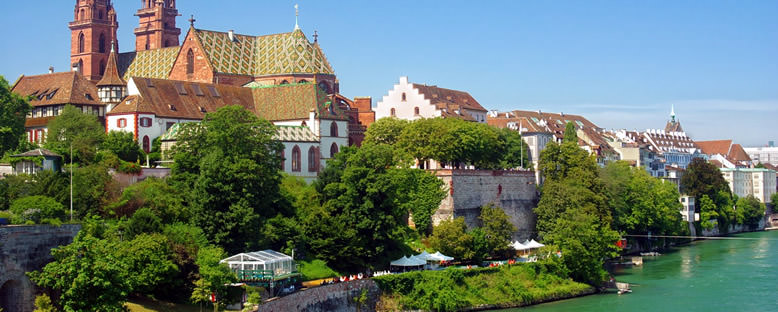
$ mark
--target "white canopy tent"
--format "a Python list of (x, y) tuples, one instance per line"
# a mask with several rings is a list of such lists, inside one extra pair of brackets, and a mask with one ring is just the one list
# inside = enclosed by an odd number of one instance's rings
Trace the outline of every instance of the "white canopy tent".
[(426, 263), (426, 261), (412, 256), (413, 257), (411, 257), (406, 256), (391, 262), (390, 263), (391, 266), (405, 267), (424, 266)]
[(296, 271), (294, 260), (289, 256), (279, 252), (271, 250), (263, 250), (265, 251), (260, 251), (238, 254), (221, 260), (220, 263), (225, 263), (234, 271), (253, 271), (257, 270), (270, 271), (275, 275), (280, 275), (292, 273)]
[(527, 246), (531, 249), (535, 249), (540, 248), (546, 246), (544, 245), (539, 243), (533, 239), (532, 240), (528, 240), (523, 243), (523, 245)]
[(452, 261), (455, 259), (452, 257), (443, 255), (443, 254), (438, 251), (438, 252), (435, 253), (430, 255), (431, 259), (437, 261)]
[(511, 245), (514, 249), (518, 251), (523, 251), (528, 250), (531, 248), (526, 245), (523, 244), (517, 241), (514, 241)]

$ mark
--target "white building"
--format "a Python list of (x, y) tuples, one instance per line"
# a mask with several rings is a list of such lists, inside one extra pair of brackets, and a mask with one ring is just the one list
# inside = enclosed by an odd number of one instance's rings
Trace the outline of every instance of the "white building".
[(720, 168), (725, 179), (729, 184), (732, 192), (739, 197), (744, 197), (752, 195), (763, 203), (770, 203), (772, 195), (776, 192), (776, 172), (772, 170), (759, 168)]
[(752, 160), (755, 163), (770, 164), (778, 167), (778, 147), (747, 147), (743, 148)]
[(467, 92), (419, 84), (410, 83), (407, 77), (400, 77), (399, 83), (394, 85), (376, 106), (375, 110), (376, 118), (393, 117), (408, 120), (439, 117), (448, 118), (458, 118), (482, 123), (486, 123), (486, 117), (487, 111)]

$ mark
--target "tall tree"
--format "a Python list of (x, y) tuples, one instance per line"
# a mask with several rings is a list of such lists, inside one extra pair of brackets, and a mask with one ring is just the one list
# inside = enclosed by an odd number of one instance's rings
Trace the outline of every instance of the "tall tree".
[(392, 117), (393, 118), (382, 118), (370, 125), (365, 134), (365, 138), (364, 143), (369, 144), (386, 144), (393, 145), (397, 144), (403, 131), (410, 123), (409, 121)]
[(59, 116), (57, 117), (48, 124), (48, 134), (44, 146), (48, 149), (53, 151), (63, 156), (67, 163), (70, 158), (70, 149), (72, 144), (74, 162), (88, 164), (93, 162), (97, 150), (100, 145), (105, 139), (105, 130), (98, 120), (96, 116), (82, 113), (80, 109), (67, 105)]
[(32, 109), (27, 100), (23, 97), (12, 92), (8, 82), (4, 77), (0, 75), (0, 158), (7, 152), (15, 150), (20, 141), (24, 137), (25, 131), (24, 127), (27, 114)]
[(265, 221), (279, 214), (291, 216), (293, 212), (280, 194), (281, 143), (273, 139), (276, 132), (275, 127), (267, 121), (258, 119), (253, 113), (239, 106), (227, 106), (205, 116), (201, 123), (183, 124), (174, 151), (173, 179), (178, 185), (192, 190), (191, 203), (195, 223), (202, 227), (209, 240), (232, 253), (260, 247), (261, 229)]
[(564, 133), (563, 142), (568, 143), (566, 142), (571, 142), (577, 144), (578, 140), (577, 131), (575, 125), (571, 122), (566, 123), (566, 128)]
[(502, 208), (491, 203), (481, 208), (479, 219), (481, 223), (481, 228), (485, 235), (488, 251), (491, 256), (496, 257), (504, 256), (508, 255), (511, 250), (510, 246), (512, 235), (518, 229), (511, 223), (509, 218)]
[(710, 199), (715, 199), (720, 191), (730, 192), (729, 186), (719, 169), (714, 165), (701, 158), (694, 158), (687, 167), (685, 174), (681, 177), (681, 192), (693, 197), (699, 198), (703, 195), (707, 195)]
[(499, 167), (506, 169), (522, 167), (525, 168), (531, 168), (533, 167), (529, 160), (529, 150), (527, 144), (523, 141), (521, 136), (517, 131), (506, 128), (498, 129), (498, 135), (501, 146), (502, 146), (499, 153), (500, 157), (499, 163)]

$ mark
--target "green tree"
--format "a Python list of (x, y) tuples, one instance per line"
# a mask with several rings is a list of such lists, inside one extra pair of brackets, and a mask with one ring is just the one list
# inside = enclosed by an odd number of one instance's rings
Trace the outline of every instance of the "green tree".
[(778, 191), (771, 196), (771, 200), (773, 208), (778, 208)]
[(27, 114), (31, 111), (32, 107), (24, 97), (12, 92), (8, 82), (4, 77), (0, 75), (0, 158), (8, 152), (16, 149), (20, 141), (23, 140), (25, 133), (24, 127)]
[(137, 142), (134, 138), (132, 132), (118, 131), (110, 131), (106, 136), (102, 144), (102, 148), (107, 150), (115, 154), (122, 160), (129, 162), (136, 162), (143, 153)]
[(198, 274), (203, 282), (196, 282), (196, 286), (192, 298), (198, 300), (203, 293), (215, 293), (218, 299), (222, 295), (226, 293), (227, 285), (237, 280), (237, 276), (225, 265), (219, 263), (220, 260), (227, 257), (226, 253), (220, 248), (212, 246), (207, 246), (199, 249), (196, 262), (198, 269)]
[(169, 249), (169, 243), (166, 237), (160, 234), (140, 234), (130, 241), (122, 243), (116, 252), (117, 259), (125, 264), (131, 288), (134, 293), (149, 294), (159, 285), (163, 284), (167, 285), (178, 272), (178, 268), (171, 258), (171, 252)]
[(123, 311), (123, 305), (128, 295), (132, 290), (132, 286), (126, 265), (121, 258), (117, 257), (115, 251), (119, 248), (118, 243), (99, 239), (89, 236), (83, 236), (76, 239), (72, 244), (53, 249), (52, 254), (54, 261), (48, 264), (40, 271), (28, 273), (32, 281), (38, 285), (60, 292), (58, 303), (66, 312), (87, 311)]
[(513, 233), (518, 229), (511, 223), (509, 218), (502, 208), (490, 203), (482, 208), (479, 218), (481, 222), (483, 231), (486, 239), (488, 253), (493, 257), (507, 256), (512, 250), (510, 245)]
[(711, 198), (707, 195), (703, 195), (697, 201), (700, 208), (700, 212), (701, 226), (705, 229), (710, 230), (714, 228), (715, 224), (710, 221), (719, 218), (718, 210), (715, 204)]
[(541, 191), (541, 198), (535, 211), (537, 215), (537, 226), (539, 237), (548, 245), (555, 245), (560, 247), (563, 255), (562, 260), (574, 280), (597, 285), (604, 279), (606, 273), (603, 269), (603, 260), (617, 255), (615, 244), (619, 237), (618, 233), (611, 229), (612, 218), (607, 203), (607, 194), (605, 185), (598, 175), (598, 168), (594, 158), (578, 146), (576, 142), (569, 140), (560, 145), (551, 142), (541, 154), (539, 165), (546, 179)]
[(765, 205), (752, 195), (748, 195), (747, 197), (739, 198), (736, 206), (738, 219), (738, 223), (743, 224), (749, 226), (757, 226), (762, 219), (764, 218), (765, 214)]
[(433, 118), (429, 119), (420, 119), (415, 121), (404, 127), (398, 142), (399, 147), (403, 149), (420, 163), (422, 169), (427, 160), (435, 160), (443, 162), (451, 162), (455, 159), (454, 147), (457, 142), (449, 123), (441, 118)]
[(417, 232), (422, 235), (429, 235), (432, 230), (432, 216), (439, 207), (441, 202), (446, 197), (446, 192), (442, 181), (432, 174), (426, 171), (419, 169), (397, 169), (392, 171), (394, 179), (393, 183), (398, 186), (396, 204), (401, 210), (410, 212)]
[(105, 166), (98, 164), (75, 168), (73, 169), (73, 199), (74, 213), (76, 218), (82, 218), (88, 215), (107, 215), (103, 209), (118, 196), (119, 191), (119, 187), (110, 174)]
[(166, 180), (154, 178), (148, 178), (140, 182), (125, 188), (121, 195), (117, 201), (107, 206), (107, 210), (115, 217), (131, 216), (136, 211), (141, 208), (148, 208), (161, 218), (164, 224), (170, 224), (176, 222), (182, 222), (190, 220), (191, 216), (189, 209), (184, 203), (185, 197), (180, 190), (168, 184)]
[(141, 208), (135, 212), (128, 222), (127, 227), (127, 233), (128, 237), (133, 238), (144, 233), (160, 233), (163, 229), (161, 220), (150, 208)]
[(176, 186), (192, 190), (191, 201), (194, 222), (202, 227), (210, 241), (232, 252), (259, 247), (261, 231), (264, 221), (280, 213), (286, 216), (293, 215), (289, 205), (283, 201), (279, 190), (282, 144), (273, 139), (277, 129), (269, 122), (259, 119), (251, 112), (240, 106), (227, 106), (205, 116), (200, 124), (191, 123), (182, 125), (174, 151), (173, 179)]
[(365, 138), (363, 144), (385, 144), (394, 145), (398, 143), (403, 131), (410, 123), (409, 121), (392, 117), (393, 118), (382, 118), (370, 125), (365, 134)]
[(441, 221), (438, 225), (434, 227), (433, 232), (429, 239), (432, 248), (446, 255), (462, 260), (472, 259), (476, 256), (473, 250), (473, 237), (467, 233), (467, 227), (463, 217), (458, 217), (451, 220), (447, 220)]
[(571, 122), (567, 122), (565, 130), (563, 140), (564, 143), (571, 142), (577, 145), (578, 141), (577, 131), (575, 125)]
[(12, 213), (14, 213), (17, 220), (14, 220), (15, 223), (23, 223), (27, 221), (31, 221), (35, 223), (39, 223), (43, 222), (48, 223), (53, 222), (50, 220), (57, 220), (55, 222), (63, 220), (65, 216), (65, 210), (64, 206), (52, 198), (45, 196), (29, 196), (15, 200), (11, 205), (10, 209)]
[(717, 198), (720, 191), (730, 192), (729, 186), (719, 169), (714, 165), (701, 158), (694, 158), (687, 167), (687, 169), (681, 179), (681, 192), (696, 198), (701, 198), (702, 195), (706, 195), (711, 199)]
[(82, 113), (80, 109), (70, 105), (67, 105), (58, 117), (49, 122), (48, 127), (48, 134), (44, 146), (48, 149), (53, 151), (63, 156), (66, 163), (70, 161), (70, 149), (72, 144), (74, 162), (88, 164), (93, 162), (98, 148), (105, 139), (105, 130), (98, 120), (96, 116)]
[[(341, 174), (339, 178), (331, 177), (332, 181), (324, 186), (322, 196), (323, 210), (317, 214), (321, 223), (315, 228), (328, 227), (326, 233), (317, 233), (306, 228), (305, 235), (312, 235), (310, 244), (320, 259), (326, 260), (340, 270), (351, 271), (381, 262), (395, 255), (400, 248), (404, 232), (408, 230), (405, 220), (408, 211), (398, 204), (398, 192), (400, 188), (395, 181), (403, 181), (397, 177), (399, 169), (395, 168), (393, 148), (385, 144), (373, 145), (368, 144), (358, 148), (345, 148), (336, 155), (332, 169), (328, 166), (324, 171), (333, 170)], [(344, 168), (339, 168), (338, 164), (346, 164)]]
[(498, 129), (499, 142), (502, 146), (500, 153), (501, 158), (499, 162), (499, 167), (505, 169), (516, 168), (520, 167), (527, 168), (531, 168), (533, 167), (529, 159), (529, 150), (527, 144), (523, 141), (521, 136), (517, 131), (506, 128)]

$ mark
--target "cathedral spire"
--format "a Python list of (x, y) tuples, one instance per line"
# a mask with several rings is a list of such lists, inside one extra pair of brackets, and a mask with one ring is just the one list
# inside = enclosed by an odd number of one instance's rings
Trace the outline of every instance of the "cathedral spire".
[(674, 124), (675, 121), (675, 117), (676, 117), (674, 110), (674, 104), (671, 104), (671, 110), (670, 117), (671, 115), (671, 120)]

